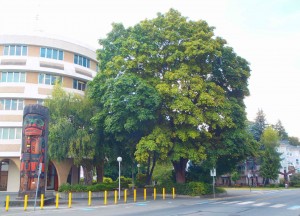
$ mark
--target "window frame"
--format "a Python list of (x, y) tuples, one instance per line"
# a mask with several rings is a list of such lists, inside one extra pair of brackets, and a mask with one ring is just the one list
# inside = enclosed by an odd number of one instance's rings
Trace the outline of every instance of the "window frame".
[(28, 49), (27, 45), (17, 44), (8, 44), (10, 45), (5, 45), (3, 49), (3, 55), (6, 56), (27, 56), (28, 50)]
[[(26, 74), (25, 72), (15, 71), (1, 71), (1, 78), (0, 82), (5, 83), (25, 83), (26, 81)], [(18, 77), (18, 79), (15, 78)], [(11, 81), (8, 80), (11, 79)]]
[(64, 51), (59, 49), (48, 47), (41, 47), (40, 50), (40, 57), (42, 58), (46, 58), (50, 59), (59, 60), (63, 61), (64, 59)]
[(90, 68), (90, 59), (88, 57), (81, 55), (77, 54), (74, 54), (74, 59), (73, 63), (87, 68)]

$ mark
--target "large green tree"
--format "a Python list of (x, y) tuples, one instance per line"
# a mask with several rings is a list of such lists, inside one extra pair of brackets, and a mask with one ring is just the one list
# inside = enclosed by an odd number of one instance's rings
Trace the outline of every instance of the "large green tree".
[(50, 98), (45, 101), (45, 105), (49, 108), (50, 112), (49, 135), (49, 145), (48, 152), (50, 159), (52, 159), (60, 161), (69, 158), (73, 158), (75, 165), (81, 165), (84, 169), (84, 171), (86, 184), (91, 184), (93, 175), (93, 161), (95, 154), (96, 138), (90, 120), (94, 113), (91, 101), (86, 97), (65, 92), (59, 84), (55, 84), (51, 98)]
[[(185, 182), (185, 173), (187, 160), (192, 160), (196, 163), (206, 159), (207, 155), (215, 157), (211, 164), (216, 164), (219, 159), (219, 155), (223, 156), (232, 154), (236, 156), (241, 154), (245, 155), (245, 143), (249, 141), (244, 129), (245, 117), (243, 98), (248, 95), (247, 82), (250, 72), (247, 61), (236, 55), (231, 48), (227, 47), (225, 40), (214, 36), (213, 29), (204, 21), (191, 21), (181, 15), (178, 11), (172, 9), (165, 14), (160, 14), (152, 20), (145, 20), (134, 26), (126, 29), (122, 24), (113, 24), (113, 28), (106, 38), (98, 40), (102, 48), (98, 52), (101, 70), (91, 85), (93, 98), (98, 101), (100, 109), (104, 108), (110, 98), (104, 95), (111, 95), (110, 90), (111, 83), (124, 77), (133, 77), (148, 85), (161, 100), (157, 109), (157, 102), (151, 101), (152, 105), (148, 106), (147, 110), (153, 107), (150, 112), (153, 118), (141, 120), (154, 120), (148, 130), (143, 130), (142, 136), (134, 141), (137, 149), (135, 153), (137, 160), (147, 162), (152, 161), (152, 166), (157, 159), (170, 160), (174, 166), (177, 182)], [(113, 119), (124, 117), (124, 121), (118, 121), (120, 131), (128, 130), (127, 119), (123, 110), (119, 109), (112, 112), (104, 109), (102, 115), (104, 119), (108, 114)], [(144, 103), (135, 103), (133, 119), (130, 125), (132, 129), (130, 134), (125, 133), (124, 140), (131, 139), (130, 135), (139, 127), (139, 107), (143, 107)], [(122, 101), (129, 95), (135, 95), (129, 91), (121, 91), (115, 102)], [(109, 129), (107, 126), (109, 122), (103, 120), (104, 127), (117, 136), (120, 132), (113, 128)], [(123, 102), (123, 108), (127, 104)], [(239, 150), (235, 154), (234, 150)]]

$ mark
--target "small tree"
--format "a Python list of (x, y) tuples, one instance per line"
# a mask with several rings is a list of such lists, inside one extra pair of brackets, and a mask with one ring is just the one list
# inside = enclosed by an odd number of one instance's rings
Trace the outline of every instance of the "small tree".
[(232, 171), (231, 178), (233, 182), (234, 180), (234, 184), (236, 184), (236, 181), (240, 179), (241, 176), (240, 176), (239, 172), (235, 171), (233, 173)]
[(269, 183), (269, 180), (276, 180), (278, 177), (278, 172), (281, 166), (280, 161), (281, 161), (280, 157), (280, 153), (276, 152), (276, 148), (279, 144), (279, 139), (278, 132), (273, 129), (272, 127), (268, 127), (263, 133), (261, 139), (261, 143), (264, 147), (264, 149), (262, 153), (261, 161), (262, 161), (260, 169), (260, 173), (263, 178), (265, 179), (264, 184), (264, 185)]
[(53, 90), (52, 97), (46, 100), (45, 104), (49, 109), (50, 113), (49, 136), (49, 146), (48, 150), (49, 158), (60, 161), (71, 157), (76, 165), (82, 165), (84, 171), (86, 184), (92, 184), (93, 170), (93, 161), (95, 153), (96, 140), (90, 120), (93, 115), (93, 107), (91, 102), (88, 98), (78, 95), (65, 92), (60, 84), (56, 84)]

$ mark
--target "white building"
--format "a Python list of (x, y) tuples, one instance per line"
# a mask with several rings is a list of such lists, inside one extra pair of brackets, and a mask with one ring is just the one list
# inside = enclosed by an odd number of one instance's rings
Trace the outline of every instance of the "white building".
[(300, 171), (300, 146), (293, 146), (289, 144), (286, 142), (282, 141), (277, 149), (277, 152), (281, 153), (281, 163), (282, 169), (281, 167), (280, 172), (284, 172), (284, 170), (288, 171), (292, 169), (290, 168), (294, 168), (296, 173), (299, 173)]

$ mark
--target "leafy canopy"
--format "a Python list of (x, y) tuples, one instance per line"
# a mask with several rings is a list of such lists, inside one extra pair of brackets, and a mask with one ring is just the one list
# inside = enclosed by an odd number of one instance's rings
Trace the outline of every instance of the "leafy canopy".
[[(250, 71), (247, 61), (235, 54), (232, 48), (225, 46), (226, 41), (214, 36), (213, 29), (203, 20), (191, 21), (181, 15), (178, 11), (172, 9), (165, 14), (159, 13), (155, 19), (142, 21), (134, 26), (126, 29), (122, 24), (113, 24), (113, 28), (106, 38), (98, 40), (102, 48), (97, 51), (101, 70), (89, 86), (91, 96), (96, 102), (99, 108), (96, 121), (101, 124), (106, 132), (111, 134), (118, 140), (130, 140), (130, 145), (136, 149), (135, 156), (138, 161), (149, 161), (149, 157), (172, 160), (173, 164), (180, 163), (180, 172), (185, 171), (185, 164), (187, 159), (199, 162), (215, 154), (217, 161), (219, 155), (225, 157), (233, 153), (236, 148), (240, 151), (234, 156), (243, 154), (250, 149), (250, 139), (245, 130), (245, 106), (243, 100), (248, 94), (247, 81), (250, 75)], [(137, 92), (137, 86), (143, 86), (143, 91)], [(221, 146), (225, 143), (225, 147)]]

